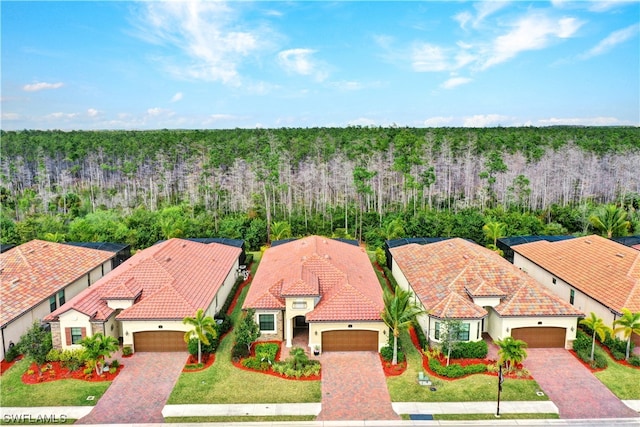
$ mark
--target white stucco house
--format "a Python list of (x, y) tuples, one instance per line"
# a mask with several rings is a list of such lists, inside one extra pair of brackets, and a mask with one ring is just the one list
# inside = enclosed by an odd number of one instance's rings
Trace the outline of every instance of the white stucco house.
[(384, 307), (381, 286), (366, 252), (356, 242), (348, 243), (320, 236), (312, 236), (271, 247), (265, 251), (244, 303), (243, 309), (255, 309), (256, 322), (260, 325), (261, 335), (260, 340), (284, 340), (287, 347), (291, 347), (294, 336), (303, 335), (310, 350), (318, 346), (322, 351), (378, 351), (388, 343), (388, 329), (380, 317)]
[(569, 348), (576, 335), (577, 320), (583, 312), (549, 292), (527, 275), (493, 251), (463, 239), (455, 238), (421, 245), (413, 243), (390, 248), (392, 273), (399, 286), (412, 292), (428, 314), (421, 316), (419, 322), (431, 342), (439, 342), (444, 323), (448, 319), (462, 321), (463, 331), (459, 337), (460, 341), (480, 341), (485, 333), (495, 340), (510, 336), (523, 340), (531, 347), (558, 347)]
[(119, 339), (123, 345), (130, 346), (137, 352), (187, 351), (183, 334), (191, 328), (183, 323), (183, 319), (194, 315), (198, 309), (203, 309), (206, 315), (215, 316), (224, 303), (238, 277), (239, 259), (242, 253), (241, 248), (215, 243), (206, 244), (182, 239), (170, 239), (139, 252), (96, 283), (49, 315), (46, 319), (51, 325), (54, 346), (58, 348), (75, 348), (84, 336), (100, 333)]

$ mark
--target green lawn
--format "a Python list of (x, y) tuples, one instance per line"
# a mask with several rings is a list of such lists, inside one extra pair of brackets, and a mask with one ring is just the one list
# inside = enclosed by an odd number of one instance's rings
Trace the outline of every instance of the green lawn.
[(597, 378), (619, 398), (625, 400), (640, 400), (640, 370), (622, 365), (618, 363), (614, 360), (605, 352), (608, 362), (608, 366), (605, 370), (593, 373)]
[[(524, 419), (559, 419), (559, 415), (555, 413), (520, 413), (518, 414), (502, 414), (499, 418), (494, 415), (496, 414), (433, 414), (434, 420), (461, 421), (466, 420), (496, 420), (501, 419), (501, 420)], [(406, 413), (402, 415), (402, 420), (408, 420), (411, 418)]]
[[(497, 400), (497, 377), (483, 374), (478, 374), (455, 380), (446, 380), (435, 378), (430, 378), (437, 390), (432, 392), (429, 387), (421, 386), (417, 383), (418, 372), (423, 369), (420, 352), (413, 346), (408, 333), (404, 332), (400, 338), (403, 348), (408, 350), (408, 366), (406, 372), (399, 376), (387, 378), (387, 383), (392, 402), (445, 402), (468, 401), (488, 401)], [(503, 390), (501, 394), (501, 400), (521, 401), (548, 400), (546, 394), (539, 396), (535, 393), (541, 389), (534, 380), (521, 380), (505, 379), (503, 386)]]
[[(110, 386), (111, 382), (89, 382), (73, 379), (63, 380), (38, 384), (24, 384), (21, 379), (22, 374), (28, 369), (28, 363), (24, 360), (18, 362), (2, 375), (0, 382), (0, 406), (5, 407), (61, 406), (91, 406), (96, 404), (98, 400)], [(87, 400), (87, 396), (95, 396), (95, 400)]]
[[(167, 404), (207, 404), (262, 403), (294, 403), (321, 402), (321, 386), (320, 381), (298, 381), (279, 378), (269, 375), (242, 370), (234, 366), (231, 362), (231, 350), (234, 340), (234, 334), (233, 329), (222, 341), (216, 353), (215, 363), (209, 368), (203, 371), (181, 374), (179, 379), (169, 399)], [(249, 287), (247, 286), (243, 291), (234, 310), (232, 317), (235, 324), (241, 313), (241, 307)], [(258, 256), (254, 256), (253, 272), (257, 267)]]

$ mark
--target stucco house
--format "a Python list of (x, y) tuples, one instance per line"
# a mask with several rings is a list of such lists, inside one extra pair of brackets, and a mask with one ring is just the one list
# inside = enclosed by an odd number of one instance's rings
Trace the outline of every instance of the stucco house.
[(183, 318), (193, 316), (200, 307), (209, 315), (213, 317), (223, 305), (237, 278), (241, 248), (215, 243), (206, 244), (180, 239), (171, 239), (138, 252), (95, 284), (49, 315), (45, 320), (50, 322), (54, 346), (58, 348), (74, 348), (84, 336), (100, 333), (119, 339), (125, 345), (131, 346), (134, 351), (184, 351), (186, 347), (183, 337), (189, 326), (183, 324)]
[[(541, 241), (514, 246), (514, 265), (523, 270), (548, 290), (586, 314), (593, 312), (609, 326), (613, 327), (613, 322), (621, 316), (623, 307), (635, 312), (640, 312), (640, 251), (597, 235), (591, 235), (558, 242)], [(633, 338), (636, 345), (640, 345), (640, 337), (634, 334)]]
[(0, 324), (1, 342), (0, 359), (4, 359), (5, 352), (12, 343), (17, 344), (20, 338), (35, 322), (39, 321), (98, 280), (112, 270), (112, 262), (116, 256), (115, 252), (77, 247), (65, 244), (38, 240), (33, 240), (0, 254), (0, 281), (1, 285)]
[(383, 307), (382, 289), (366, 252), (357, 245), (318, 236), (312, 236), (270, 247), (265, 251), (244, 303), (243, 309), (256, 309), (256, 322), (260, 325), (261, 335), (260, 340), (284, 340), (287, 347), (291, 347), (293, 338), (299, 334), (308, 335), (308, 345), (311, 350), (317, 345), (323, 351), (377, 351), (388, 343), (387, 328), (381, 318)]
[(439, 342), (447, 319), (462, 321), (463, 330), (459, 337), (460, 341), (480, 341), (485, 333), (495, 340), (510, 336), (523, 340), (531, 347), (560, 347), (569, 348), (576, 335), (577, 320), (584, 313), (546, 290), (530, 277), (496, 253), (474, 243), (457, 238), (422, 245), (412, 244), (391, 248), (393, 277), (402, 288), (410, 290), (428, 313), (418, 319), (430, 341)]

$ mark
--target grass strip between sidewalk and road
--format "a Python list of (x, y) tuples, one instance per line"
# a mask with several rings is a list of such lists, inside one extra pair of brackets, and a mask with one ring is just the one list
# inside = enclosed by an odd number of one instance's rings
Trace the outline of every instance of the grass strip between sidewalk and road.
[[(559, 415), (556, 413), (518, 413), (512, 414), (506, 413), (508, 414), (501, 414), (500, 417), (496, 417), (495, 414), (433, 414), (433, 420), (448, 421), (464, 421), (487, 420), (502, 420), (535, 419), (559, 419)], [(401, 417), (404, 420), (410, 420), (410, 415), (406, 414), (402, 414)]]

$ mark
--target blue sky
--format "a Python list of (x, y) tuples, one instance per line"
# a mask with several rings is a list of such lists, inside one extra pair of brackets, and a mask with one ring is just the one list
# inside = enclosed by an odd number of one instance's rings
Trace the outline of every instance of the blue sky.
[(640, 125), (640, 2), (636, 1), (601, 1), (373, 2), (359, 1), (105, 2), (0, 2), (2, 47), (1, 58), (2, 129), (116, 129), (302, 127), (329, 126), (459, 126)]

